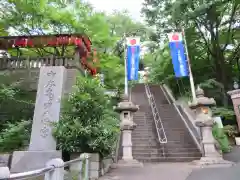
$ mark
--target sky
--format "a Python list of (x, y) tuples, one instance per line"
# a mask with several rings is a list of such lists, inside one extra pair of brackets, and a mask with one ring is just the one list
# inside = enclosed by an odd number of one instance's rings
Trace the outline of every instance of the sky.
[(140, 11), (141, 11), (142, 4), (144, 0), (87, 0), (98, 10), (105, 11), (109, 13), (111, 13), (115, 10), (121, 11), (122, 10), (128, 10), (133, 19), (140, 21), (144, 21), (143, 20), (141, 17)]

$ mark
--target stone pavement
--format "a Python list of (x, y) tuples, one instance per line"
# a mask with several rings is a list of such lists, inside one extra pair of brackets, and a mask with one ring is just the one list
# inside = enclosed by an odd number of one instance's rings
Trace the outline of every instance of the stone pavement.
[(224, 159), (238, 163), (235, 166), (227, 168), (212, 168), (196, 169), (192, 171), (192, 172), (187, 179), (188, 180), (239, 180), (240, 178), (240, 147), (236, 146), (235, 146), (232, 151), (231, 153), (228, 153), (224, 155)]
[(224, 155), (225, 160), (233, 161), (237, 163), (235, 166), (226, 168), (198, 168), (194, 166), (189, 163), (170, 163), (148, 164), (144, 164), (144, 168), (131, 168), (113, 169), (105, 176), (100, 178), (99, 180), (156, 180), (240, 180), (240, 147), (234, 147), (232, 152)]
[(198, 169), (193, 171), (186, 180), (239, 180), (240, 178), (240, 166), (239, 162), (236, 166), (225, 168), (212, 168)]
[(112, 169), (110, 173), (109, 173), (103, 177), (102, 177), (98, 180), (161, 180), (159, 179), (166, 180), (186, 180), (186, 179), (192, 171), (194, 167), (190, 165), (187, 163), (161, 163), (159, 164), (144, 164), (144, 168), (127, 168), (125, 167), (121, 169)]

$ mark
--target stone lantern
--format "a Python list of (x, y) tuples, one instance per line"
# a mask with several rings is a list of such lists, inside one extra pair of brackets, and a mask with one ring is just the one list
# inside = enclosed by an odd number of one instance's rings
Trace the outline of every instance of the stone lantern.
[(234, 86), (235, 90), (229, 91), (227, 92), (231, 97), (234, 109), (234, 111), (236, 116), (238, 127), (239, 132), (240, 130), (240, 92), (239, 85), (236, 83), (234, 83)]
[(227, 161), (223, 160), (222, 156), (217, 150), (215, 146), (215, 140), (212, 134), (212, 129), (214, 125), (214, 121), (212, 115), (211, 107), (216, 105), (216, 103), (214, 99), (213, 98), (209, 98), (204, 96), (204, 92), (199, 86), (196, 91), (196, 97), (197, 95), (196, 101), (189, 104), (190, 108), (196, 110), (196, 114), (197, 114), (195, 122), (196, 126), (199, 127), (201, 134), (202, 137), (203, 155), (199, 161), (194, 161), (195, 164), (202, 166), (210, 165), (219, 166), (230, 166), (234, 163)]
[(132, 131), (136, 128), (136, 124), (133, 121), (133, 113), (137, 111), (138, 111), (139, 107), (135, 105), (131, 102), (129, 101), (127, 96), (125, 95), (124, 95), (121, 102), (119, 103), (117, 107), (113, 107), (115, 111), (120, 113), (120, 119), (121, 121), (120, 126), (122, 133), (122, 144), (123, 154), (122, 159), (121, 161), (117, 163), (126, 166), (124, 165), (137, 166), (135, 165), (139, 166), (140, 164), (139, 162), (133, 159), (132, 152)]

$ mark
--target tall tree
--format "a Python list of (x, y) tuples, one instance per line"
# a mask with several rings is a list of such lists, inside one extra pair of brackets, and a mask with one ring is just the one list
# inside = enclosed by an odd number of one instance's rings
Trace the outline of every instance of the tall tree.
[[(239, 55), (240, 47), (240, 43), (239, 39), (240, 31), (238, 24), (240, 18), (239, 14), (240, 4), (237, 0), (225, 1), (227, 0), (215, 0), (211, 1), (199, 0), (188, 1), (182, 0), (172, 2), (171, 0), (145, 0), (144, 6), (142, 11), (145, 16), (148, 23), (157, 27), (157, 29), (159, 36), (164, 33), (168, 30), (185, 28), (191, 62), (192, 62), (193, 73), (197, 83), (201, 83), (198, 81), (203, 79), (197, 77), (204, 71), (207, 75), (205, 81), (210, 77), (223, 84), (225, 91), (232, 88), (232, 79), (240, 75), (234, 69), (239, 67), (240, 53)], [(200, 61), (204, 61), (206, 63), (201, 63)]]

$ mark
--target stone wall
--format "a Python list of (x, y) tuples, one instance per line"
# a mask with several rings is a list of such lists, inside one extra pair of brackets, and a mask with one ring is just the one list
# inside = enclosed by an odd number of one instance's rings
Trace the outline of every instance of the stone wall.
[[(1, 72), (4, 73), (8, 76), (7, 80), (9, 84), (10, 82), (8, 81), (14, 82), (18, 81), (24, 89), (31, 91), (36, 91), (37, 89), (39, 75), (40, 69), (36, 69), (25, 69), (7, 70)], [(76, 78), (77, 74), (79, 74), (79, 71), (76, 69), (67, 69), (67, 73), (64, 91), (65, 94), (70, 92), (73, 85), (74, 85)]]
[[(111, 167), (111, 166), (113, 163), (113, 162), (112, 158), (101, 159), (99, 154), (97, 153), (90, 153), (89, 164), (89, 179), (92, 180), (96, 180), (101, 176), (102, 176), (108, 172)], [(73, 174), (77, 174), (81, 173), (79, 171), (83, 165), (79, 162), (76, 163), (72, 163), (70, 166), (70, 173)], [(71, 160), (79, 158), (79, 154), (71, 154)]]
[(9, 165), (10, 155), (8, 154), (0, 154), (0, 167), (7, 167)]

